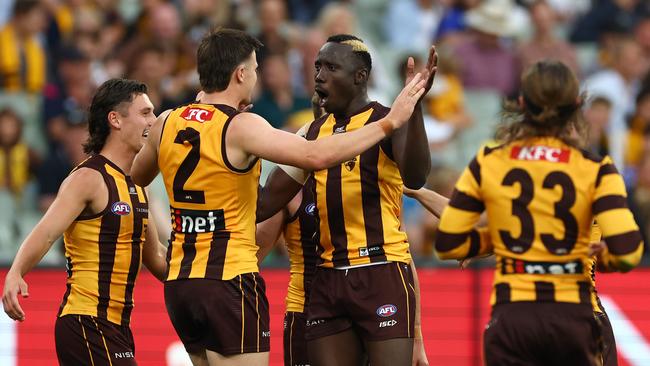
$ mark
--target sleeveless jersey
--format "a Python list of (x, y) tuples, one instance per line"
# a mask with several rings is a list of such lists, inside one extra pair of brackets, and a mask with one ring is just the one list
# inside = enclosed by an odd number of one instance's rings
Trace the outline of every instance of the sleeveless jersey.
[(259, 160), (254, 161), (247, 169), (238, 169), (231, 165), (226, 156), (225, 138), (227, 129), (237, 110), (225, 105), (190, 104), (173, 110), (166, 119), (161, 136), (158, 163), (170, 202), (172, 230), (168, 252), (168, 273), (165, 280), (192, 278), (204, 278), (227, 280), (240, 274), (258, 271), (256, 253), (258, 248), (255, 241), (255, 223), (258, 185), (261, 166)]
[[(400, 222), (403, 182), (397, 165), (393, 158), (390, 138), (386, 139), (360, 155), (344, 163), (328, 169), (313, 172), (315, 183), (315, 200), (320, 218), (318, 247), (321, 267), (337, 267), (352, 266), (387, 261), (395, 261), (409, 263), (411, 259), (406, 235), (400, 228)], [(367, 124), (376, 122), (387, 114), (390, 109), (373, 101), (359, 112), (344, 120), (336, 120), (332, 114), (328, 114), (313, 122), (308, 130), (306, 139), (313, 140), (358, 129)]]
[(125, 175), (116, 165), (101, 155), (93, 155), (74, 169), (87, 168), (95, 170), (101, 173), (108, 188), (109, 195), (107, 207), (96, 215), (80, 215), (67, 229), (64, 234), (65, 253), (68, 273), (67, 288), (58, 316), (71, 314), (95, 316), (122, 325), (128, 325), (134, 304), (133, 293), (135, 281), (141, 265), (142, 244), (145, 239), (148, 217), (147, 198), (143, 189), (133, 183), (130, 177)]
[[(616, 171), (609, 157), (601, 158), (569, 146), (557, 139), (546, 137), (514, 142), (500, 147), (482, 149), (461, 176), (449, 204), (442, 214), (436, 248), (441, 258), (457, 258), (476, 255), (488, 240), (494, 246), (497, 262), (491, 304), (524, 301), (581, 303), (591, 305), (595, 311), (601, 311), (593, 282), (594, 259), (588, 256), (593, 220), (596, 219), (612, 254), (629, 263), (637, 262), (642, 249), (640, 233), (626, 202), (626, 193), (622, 178)], [(488, 228), (472, 230), (482, 210), (487, 210)]]

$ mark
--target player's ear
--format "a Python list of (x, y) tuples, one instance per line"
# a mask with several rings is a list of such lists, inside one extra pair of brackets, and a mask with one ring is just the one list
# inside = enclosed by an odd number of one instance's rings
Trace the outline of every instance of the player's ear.
[(237, 66), (234, 73), (234, 76), (237, 82), (242, 83), (244, 83), (243, 82), (245, 78), (245, 65), (243, 64), (241, 64)]
[(119, 129), (121, 128), (121, 123), (119, 119), (119, 113), (116, 111), (110, 111), (108, 114), (107, 118), (110, 126), (114, 128)]
[(369, 75), (369, 71), (365, 68), (361, 68), (355, 72), (355, 84), (358, 84), (356, 85), (367, 83)]

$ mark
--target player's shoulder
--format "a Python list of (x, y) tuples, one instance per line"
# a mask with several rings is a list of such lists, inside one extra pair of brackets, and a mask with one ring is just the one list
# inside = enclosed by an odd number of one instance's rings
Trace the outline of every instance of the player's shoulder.
[(105, 181), (102, 173), (95, 165), (85, 164), (81, 164), (70, 173), (62, 183), (59, 193), (71, 193), (75, 196), (78, 196), (82, 198), (88, 198), (100, 192), (98, 188), (105, 186)]

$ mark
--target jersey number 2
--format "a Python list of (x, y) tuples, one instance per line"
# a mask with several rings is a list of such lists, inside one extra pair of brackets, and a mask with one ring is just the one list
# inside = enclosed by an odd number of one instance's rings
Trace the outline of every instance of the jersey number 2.
[(178, 202), (204, 204), (205, 200), (204, 192), (195, 190), (185, 190), (184, 185), (197, 167), (200, 157), (200, 134), (197, 130), (188, 127), (184, 130), (180, 130), (175, 138), (174, 143), (181, 144), (187, 142), (191, 145), (191, 149), (189, 153), (179, 166), (173, 181), (173, 190), (174, 200)]
[[(576, 244), (578, 228), (577, 221), (570, 211), (576, 200), (575, 186), (568, 175), (559, 171), (555, 171), (548, 174), (545, 178), (542, 185), (543, 189), (553, 189), (559, 185), (562, 190), (562, 196), (554, 205), (554, 216), (563, 222), (565, 234), (564, 238), (556, 239), (554, 235), (549, 233), (541, 233), (540, 238), (549, 252), (558, 255), (568, 254)], [(532, 245), (535, 231), (533, 218), (527, 207), (534, 198), (534, 190), (532, 178), (527, 171), (516, 167), (507, 173), (502, 182), (503, 186), (512, 186), (517, 182), (520, 187), (520, 195), (512, 201), (512, 214), (520, 220), (521, 226), (521, 232), (518, 238), (514, 238), (508, 230), (499, 230), (500, 237), (507, 248), (514, 253), (522, 253), (528, 250)]]

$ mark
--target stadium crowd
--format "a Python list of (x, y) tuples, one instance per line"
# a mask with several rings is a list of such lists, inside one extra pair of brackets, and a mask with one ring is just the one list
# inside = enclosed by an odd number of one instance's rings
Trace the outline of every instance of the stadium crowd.
[[(260, 81), (251, 109), (277, 127), (293, 131), (312, 119), (311, 98), (314, 88), (314, 59), (329, 35), (344, 33), (359, 35), (371, 51), (373, 62), (370, 97), (388, 105), (402, 86), (407, 56), (414, 56), (421, 64), (430, 43), (436, 45), (440, 59), (438, 76), (425, 102), (425, 121), (433, 166), (427, 187), (448, 196), (461, 171), (481, 144), (490, 144), (504, 99), (517, 97), (521, 71), (538, 60), (549, 58), (561, 60), (578, 74), (588, 98), (583, 107), (590, 129), (588, 150), (601, 154), (608, 153), (625, 179), (630, 206), (643, 233), (647, 237), (650, 214), (650, 2), (640, 0), (362, 0), (340, 2), (324, 0), (305, 1), (295, 0), (7, 0), (0, 2), (0, 203), (0, 262), (10, 263), (21, 241), (52, 202), (60, 185), (71, 169), (86, 158), (81, 146), (87, 137), (87, 110), (96, 88), (111, 77), (127, 77), (145, 82), (156, 113), (194, 99), (200, 87), (194, 58), (201, 38), (210, 28), (221, 26), (245, 30), (258, 37), (265, 47), (258, 54)], [(412, 199), (405, 198), (402, 216), (415, 257), (433, 258), (433, 243), (438, 222)], [(61, 263), (60, 252), (49, 256), (50, 263)], [(166, 215), (165, 203), (157, 202), (161, 216)], [(170, 232), (162, 227), (161, 237)]]

